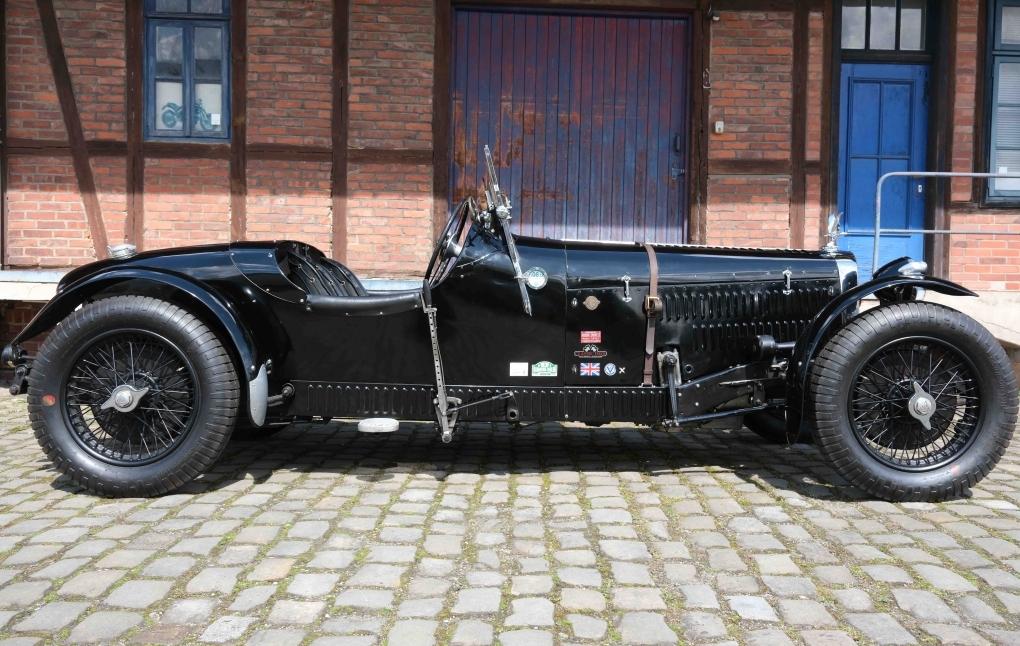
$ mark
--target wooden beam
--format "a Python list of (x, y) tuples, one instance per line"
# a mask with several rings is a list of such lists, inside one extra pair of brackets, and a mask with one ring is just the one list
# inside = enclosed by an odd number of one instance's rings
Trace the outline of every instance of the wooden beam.
[(0, 271), (6, 267), (7, 217), (7, 189), (9, 177), (8, 170), (8, 157), (7, 134), (8, 130), (7, 107), (7, 61), (6, 38), (6, 2), (0, 2)]
[[(991, 98), (991, 90), (988, 86), (988, 75), (987, 71), (989, 52), (989, 37), (994, 27), (989, 21), (989, 2), (978, 2), (976, 57), (976, 82), (974, 100), (973, 141), (971, 167), (962, 169), (962, 171), (989, 172), (989, 130), (987, 122), (990, 118), (989, 105)], [(984, 202), (988, 184), (987, 180), (976, 179), (970, 181), (971, 191), (970, 201), (979, 204)], [(955, 34), (956, 26), (955, 22), (952, 26)]]
[(144, 245), (144, 167), (143, 144), (143, 78), (142, 41), (144, 34), (144, 20), (141, 1), (125, 0), (125, 48), (126, 70), (125, 81), (126, 177), (126, 212), (125, 235), (126, 241), (136, 246), (141, 251)]
[(794, 10), (796, 4), (804, 4), (795, 0), (714, 0), (711, 7), (715, 10), (730, 11), (790, 11)]
[[(656, 12), (693, 11), (696, 7), (699, 0), (546, 0), (539, 2), (533, 0), (453, 0), (452, 4), (480, 7), (517, 8), (533, 9), (537, 7), (576, 10), (619, 11), (636, 12), (645, 11)], [(436, 0), (436, 9), (441, 2), (450, 5), (450, 0)], [(438, 10), (435, 16), (439, 17)], [(763, 0), (767, 2), (772, 0)]]
[(793, 21), (791, 138), (791, 179), (789, 224), (790, 230), (790, 245), (795, 248), (806, 246), (805, 235), (806, 203), (806, 178), (804, 170), (806, 150), (808, 61), (809, 31), (809, 8), (804, 2), (798, 2), (794, 10)]
[(190, 143), (163, 141), (144, 141), (143, 146), (143, 154), (145, 158), (188, 159), (210, 159), (231, 160), (233, 153), (233, 144), (221, 143)]
[(689, 165), (689, 186), (687, 238), (690, 243), (703, 244), (707, 241), (707, 227), (708, 145), (708, 107), (710, 90), (707, 86), (710, 79), (711, 30), (710, 0), (698, 0), (696, 12), (692, 16), (692, 36), (690, 82), (692, 107), (690, 128), (692, 137), (691, 152), (692, 159)]
[(52, 0), (36, 0), (48, 57), (52, 72), (71, 151), (72, 160), (85, 213), (97, 258), (102, 259), (107, 257), (108, 241), (83, 131)]
[(318, 146), (298, 144), (257, 143), (247, 145), (247, 154), (249, 159), (287, 161), (330, 162), (332, 158), (332, 148), (328, 146)]
[(712, 4), (712, 9), (727, 11), (794, 11), (801, 8), (808, 10), (821, 8), (824, 0), (715, 0)]
[(838, 134), (839, 108), (838, 104), (840, 69), (840, 48), (838, 36), (841, 32), (841, 11), (835, 0), (825, 0), (823, 7), (823, 50), (820, 133), (821, 137), (820, 168), (820, 198), (821, 210), (818, 233), (820, 240), (827, 234), (827, 215), (837, 212)]
[[(70, 154), (71, 146), (67, 141), (59, 140), (41, 140), (12, 137), (6, 140), (9, 155), (38, 156)], [(127, 148), (125, 141), (107, 140), (86, 140), (86, 148), (90, 156), (125, 156)]]
[(246, 236), (246, 205), (247, 187), (246, 174), (247, 166), (246, 125), (247, 75), (247, 0), (231, 0), (231, 18), (230, 22), (231, 36), (231, 129), (230, 156), (230, 240), (244, 240)]
[[(934, 112), (930, 140), (928, 168), (937, 171), (952, 171), (955, 83), (957, 2), (939, 3), (939, 9), (933, 12), (938, 23), (937, 49), (930, 81)], [(951, 180), (932, 180), (927, 183), (931, 191), (929, 226), (938, 229), (950, 229), (950, 217), (947, 207), (952, 189)], [(925, 255), (929, 259), (933, 275), (943, 278), (949, 278), (950, 239), (946, 236), (926, 236)]]
[(708, 162), (708, 175), (776, 175), (789, 176), (793, 170), (790, 160), (780, 159), (715, 159)]
[(332, 33), (332, 75), (331, 137), (332, 155), (331, 188), (332, 216), (332, 257), (341, 262), (347, 262), (347, 200), (348, 180), (347, 155), (349, 118), (348, 109), (348, 84), (350, 0), (333, 0)]
[(452, 32), (453, 18), (450, 0), (435, 0), (434, 7), (435, 12), (433, 90), (432, 103), (433, 109), (432, 128), (433, 158), (433, 193), (432, 226), (434, 234), (438, 235), (445, 225), (450, 207), (450, 190), (451, 144), (450, 140), (451, 126), (451, 101)]
[(348, 160), (353, 163), (404, 165), (422, 165), (433, 164), (434, 151), (427, 149), (382, 149), (378, 148), (362, 149), (353, 148), (348, 150)]
[[(144, 141), (140, 157), (145, 158), (211, 159), (230, 160), (232, 153), (232, 146), (225, 143), (161, 141)], [(317, 162), (332, 161), (333, 147), (298, 144), (270, 143), (252, 143), (246, 146), (246, 155), (248, 159), (306, 162)], [(427, 165), (432, 163), (434, 151), (427, 149), (358, 148), (348, 150), (348, 158), (351, 162), (402, 165)], [(24, 156), (40, 156), (69, 154), (70, 145), (65, 141), (12, 138), (5, 141), (10, 154)], [(113, 140), (87, 140), (86, 147), (91, 156), (125, 157), (130, 154), (129, 142)]]

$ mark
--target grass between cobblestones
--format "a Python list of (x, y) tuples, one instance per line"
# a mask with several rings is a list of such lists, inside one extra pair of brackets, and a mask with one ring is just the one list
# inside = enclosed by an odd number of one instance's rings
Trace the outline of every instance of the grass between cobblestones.
[(430, 425), (406, 425), (388, 437), (359, 435), (351, 424), (299, 424), (261, 442), (234, 442), (213, 470), (178, 493), (154, 499), (101, 499), (83, 493), (53, 471), (28, 428), (23, 399), (2, 397), (0, 406), (0, 643), (223, 643), (336, 645), (483, 643), (525, 644), (724, 643), (780, 644), (1020, 643), (1020, 448), (1011, 447), (997, 469), (965, 499), (939, 504), (893, 504), (872, 500), (837, 477), (811, 446), (770, 446), (748, 431), (703, 430), (669, 434), (622, 426), (593, 429), (551, 424), (511, 431), (505, 425), (464, 425), (451, 445), (440, 444)]

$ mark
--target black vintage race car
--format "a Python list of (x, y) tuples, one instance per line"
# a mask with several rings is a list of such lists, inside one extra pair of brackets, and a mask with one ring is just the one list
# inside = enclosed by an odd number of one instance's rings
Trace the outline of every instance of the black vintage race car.
[[(59, 470), (92, 492), (118, 496), (156, 495), (175, 489), (213, 466), (233, 432), (304, 419), (361, 418), (362, 431), (395, 431), (399, 420), (433, 420), (441, 440), (450, 442), (460, 421), (506, 421), (508, 430), (535, 421), (630, 422), (660, 429), (704, 424), (730, 416), (773, 440), (813, 439), (841, 476), (874, 495), (891, 500), (936, 500), (960, 494), (989, 472), (1010, 442), (1017, 416), (1017, 385), (1007, 356), (986, 329), (956, 310), (917, 300), (926, 289), (962, 297), (975, 295), (959, 285), (924, 275), (925, 263), (904, 258), (885, 265), (869, 282), (858, 285), (856, 262), (831, 242), (821, 251), (699, 247), (538, 239), (510, 235), (510, 203), (501, 191), (490, 159), (484, 209), (470, 199), (455, 209), (437, 243), (420, 290), (369, 292), (347, 268), (300, 242), (239, 243), (122, 255), (73, 270), (61, 282), (56, 296), (3, 352), (3, 362), (15, 371), (12, 393), (27, 392), (31, 421), (41, 446)], [(36, 357), (26, 355), (20, 343), (50, 330)], [(864, 297), (876, 297), (879, 306), (860, 311)]]

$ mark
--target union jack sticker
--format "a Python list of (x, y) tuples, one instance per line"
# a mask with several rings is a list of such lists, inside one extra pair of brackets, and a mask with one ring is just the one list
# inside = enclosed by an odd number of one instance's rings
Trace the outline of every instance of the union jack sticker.
[(601, 376), (601, 368), (600, 363), (580, 363), (580, 376)]

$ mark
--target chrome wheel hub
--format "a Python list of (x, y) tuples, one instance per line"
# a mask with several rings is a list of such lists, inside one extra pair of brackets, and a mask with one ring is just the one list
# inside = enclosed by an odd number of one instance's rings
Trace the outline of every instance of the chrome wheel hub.
[(109, 398), (100, 406), (101, 410), (106, 410), (111, 408), (122, 413), (127, 413), (132, 411), (137, 407), (141, 400), (149, 391), (148, 387), (138, 389), (126, 383), (115, 388)]
[(936, 409), (935, 399), (923, 389), (917, 381), (913, 381), (913, 387), (914, 393), (911, 397), (908, 403), (908, 411), (910, 415), (919, 421), (926, 430), (931, 430), (931, 418)]

